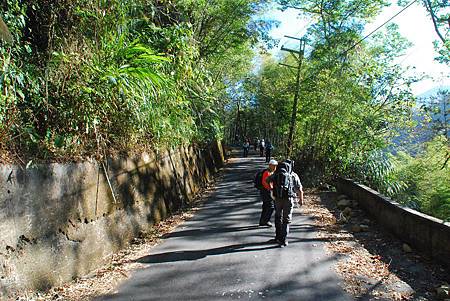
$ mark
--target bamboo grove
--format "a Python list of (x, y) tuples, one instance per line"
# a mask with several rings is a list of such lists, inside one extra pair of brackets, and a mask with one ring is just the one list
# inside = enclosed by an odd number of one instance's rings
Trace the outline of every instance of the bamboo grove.
[[(132, 151), (143, 147), (162, 148), (195, 141), (203, 142), (221, 135), (220, 111), (226, 101), (225, 82), (232, 83), (251, 68), (248, 63), (251, 59), (253, 46), (267, 34), (270, 24), (254, 17), (265, 8), (264, 1), (195, 1), (191, 0), (165, 1), (134, 0), (130, 1), (97, 1), (83, 0), (69, 1), (7, 0), (2, 2), (2, 16), (13, 37), (13, 44), (3, 42), (1, 49), (1, 77), (2, 91), (0, 105), (0, 146), (4, 161), (23, 163), (29, 160), (69, 160), (118, 151)], [(229, 65), (235, 66), (231, 71)]]

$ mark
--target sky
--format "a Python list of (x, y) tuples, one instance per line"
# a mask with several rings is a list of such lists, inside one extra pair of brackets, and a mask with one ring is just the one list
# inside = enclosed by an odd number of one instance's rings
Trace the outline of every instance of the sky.
[[(437, 34), (435, 33), (431, 19), (427, 16), (424, 8), (418, 4), (414, 4), (391, 21), (399, 25), (399, 32), (414, 45), (407, 50), (405, 57), (401, 59), (404, 66), (413, 66), (418, 73), (424, 73), (433, 78), (424, 80), (413, 85), (412, 88), (413, 93), (417, 96), (431, 89), (438, 87), (450, 87), (450, 66), (439, 63), (433, 60), (437, 53), (434, 49), (433, 45), (433, 41), (438, 39)], [(271, 32), (272, 37), (280, 40), (278, 48), (271, 51), (273, 55), (279, 53), (279, 48), (283, 45), (290, 48), (295, 46), (294, 42), (284, 37), (286, 35), (301, 37), (306, 33), (306, 28), (311, 21), (298, 16), (298, 10), (290, 9), (283, 12), (275, 10), (270, 13), (270, 17), (281, 22), (278, 28), (274, 28)], [(365, 34), (367, 34), (383, 23), (402, 9), (402, 8), (395, 5), (391, 5), (380, 14), (373, 23), (366, 25)]]

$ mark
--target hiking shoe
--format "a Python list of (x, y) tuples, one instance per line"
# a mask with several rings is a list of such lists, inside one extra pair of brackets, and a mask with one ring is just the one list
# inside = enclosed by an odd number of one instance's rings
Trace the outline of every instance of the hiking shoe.
[(261, 224), (260, 222), (259, 226), (263, 226), (272, 227), (273, 225), (270, 221), (264, 224)]
[(288, 242), (286, 241), (279, 241), (279, 244), (281, 248), (286, 247), (288, 246)]

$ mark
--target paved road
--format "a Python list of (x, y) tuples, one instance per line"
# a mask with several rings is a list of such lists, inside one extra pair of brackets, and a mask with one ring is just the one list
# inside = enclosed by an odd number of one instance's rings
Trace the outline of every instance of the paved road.
[(296, 208), (287, 249), (267, 242), (274, 237), (274, 228), (257, 227), (261, 204), (252, 183), (253, 176), (257, 169), (263, 166), (263, 160), (259, 158), (245, 158), (229, 164), (225, 171), (223, 179), (218, 185), (216, 190), (195, 217), (181, 225), (159, 245), (150, 250), (148, 255), (139, 259), (140, 263), (146, 263), (148, 267), (137, 271), (119, 288), (117, 294), (102, 297), (97, 300), (232, 300), (352, 300), (339, 286), (339, 280), (333, 269), (335, 259), (325, 253), (322, 242), (316, 239), (316, 232), (311, 218), (304, 216)]

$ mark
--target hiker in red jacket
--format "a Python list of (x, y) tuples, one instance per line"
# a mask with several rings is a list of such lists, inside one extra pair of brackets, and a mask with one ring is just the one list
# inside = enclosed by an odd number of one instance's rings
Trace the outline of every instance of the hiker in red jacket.
[(275, 172), (278, 164), (277, 160), (270, 160), (268, 167), (262, 174), (262, 188), (260, 191), (262, 202), (262, 210), (260, 219), (259, 224), (261, 226), (265, 226), (272, 227), (272, 223), (270, 221), (272, 215), (274, 210), (274, 202), (272, 198), (270, 193), (273, 188), (271, 183), (267, 183), (266, 179)]
[(276, 172), (271, 175), (266, 179), (266, 183), (273, 185), (273, 194), (275, 198), (274, 205), (275, 203), (275, 225), (276, 231), (275, 236), (275, 240), (281, 247), (285, 247), (288, 245), (287, 236), (289, 232), (289, 225), (292, 220), (292, 215), (295, 202), (298, 202), (299, 205), (303, 204), (303, 189), (298, 175), (293, 171), (294, 161), (290, 160), (286, 160), (278, 165)]

